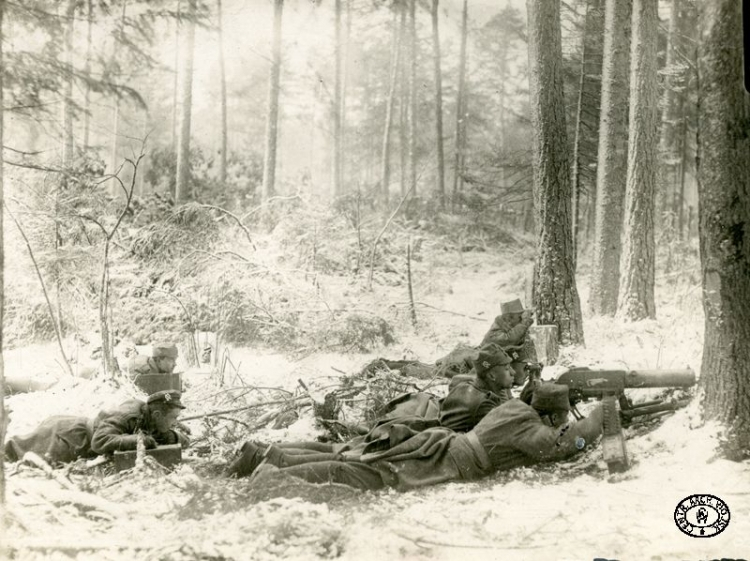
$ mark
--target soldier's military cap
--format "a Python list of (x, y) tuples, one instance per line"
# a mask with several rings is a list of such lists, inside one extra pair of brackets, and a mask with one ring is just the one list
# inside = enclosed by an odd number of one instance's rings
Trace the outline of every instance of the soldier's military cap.
[(178, 355), (178, 351), (176, 345), (168, 343), (154, 343), (152, 346), (152, 352), (151, 356), (154, 358), (159, 358), (163, 357), (176, 359)]
[(490, 345), (486, 345), (480, 349), (478, 356), (473, 361), (474, 368), (477, 374), (481, 374), (490, 369), (496, 366), (509, 364), (512, 362), (511, 358), (503, 349), (496, 345), (492, 344)]
[(568, 411), (570, 407), (569, 400), (569, 393), (568, 386), (560, 384), (548, 383), (542, 383), (534, 391), (531, 401), (531, 406), (537, 410), (546, 411), (556, 411), (563, 410)]
[(523, 305), (520, 299), (516, 299), (501, 303), (501, 314), (518, 313), (523, 313), (524, 309)]
[(163, 391), (156, 392), (148, 396), (146, 400), (147, 404), (165, 404), (169, 406), (183, 409), (187, 408), (181, 403), (181, 393), (176, 390), (161, 390)]

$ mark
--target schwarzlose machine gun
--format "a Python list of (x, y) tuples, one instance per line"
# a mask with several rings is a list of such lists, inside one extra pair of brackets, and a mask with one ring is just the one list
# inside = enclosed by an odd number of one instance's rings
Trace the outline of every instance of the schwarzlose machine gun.
[(665, 415), (687, 405), (690, 400), (656, 400), (634, 405), (625, 394), (625, 389), (648, 388), (689, 388), (696, 384), (695, 374), (691, 369), (659, 370), (619, 370), (591, 369), (587, 367), (573, 367), (557, 376), (554, 383), (568, 385), (572, 410), (577, 420), (583, 418), (576, 406), (579, 402), (595, 398), (601, 400), (604, 410), (604, 425), (602, 443), (603, 454), (610, 473), (625, 471), (629, 466), (627, 451), (621, 426), (629, 426), (639, 417), (647, 416), (653, 418)]

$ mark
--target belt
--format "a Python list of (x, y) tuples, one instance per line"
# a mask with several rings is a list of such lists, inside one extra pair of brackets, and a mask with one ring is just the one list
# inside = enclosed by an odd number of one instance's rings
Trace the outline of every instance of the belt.
[(472, 431), (465, 434), (466, 438), (478, 460), (480, 467), (484, 470), (488, 470), (492, 468), (492, 464), (490, 458), (485, 449), (481, 444), (476, 434)]

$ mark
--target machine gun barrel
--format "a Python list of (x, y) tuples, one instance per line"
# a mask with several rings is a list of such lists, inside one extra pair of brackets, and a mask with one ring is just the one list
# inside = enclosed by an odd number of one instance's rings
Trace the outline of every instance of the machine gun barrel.
[(687, 388), (695, 385), (696, 381), (695, 373), (690, 369), (660, 370), (637, 370), (629, 371), (623, 370), (593, 369), (585, 367), (573, 367), (558, 376), (555, 381), (559, 384), (566, 384), (570, 389), (572, 398), (602, 397), (605, 393), (612, 393), (621, 394), (625, 389), (646, 388), (661, 388), (668, 387)]
[(668, 387), (679, 387), (686, 388), (695, 385), (696, 381), (695, 373), (690, 368), (686, 369), (656, 370), (636, 370), (630, 371), (625, 374), (624, 383), (624, 388), (645, 388)]

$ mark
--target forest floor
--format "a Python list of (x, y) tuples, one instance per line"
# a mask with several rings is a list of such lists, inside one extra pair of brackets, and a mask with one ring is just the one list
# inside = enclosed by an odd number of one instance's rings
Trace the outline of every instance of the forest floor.
[[(698, 398), (650, 430), (625, 429), (632, 466), (625, 474), (609, 475), (599, 446), (571, 462), (514, 470), (471, 483), (452, 483), (405, 493), (356, 491), (337, 485), (311, 485), (294, 481), (258, 489), (246, 480), (226, 480), (220, 475), (229, 454), (215, 435), (251, 425), (224, 418), (221, 425), (188, 420), (195, 442), (176, 471), (166, 473), (152, 467), (116, 474), (111, 469), (83, 467), (80, 462), (59, 472), (75, 484), (73, 492), (35, 468), (19, 464), (6, 466), (7, 519), (0, 553), (12, 559), (178, 560), (311, 559), (579, 560), (596, 558), (626, 560), (688, 560), (750, 557), (750, 463), (724, 460), (717, 453), (721, 429), (702, 420)], [(413, 329), (405, 312), (396, 330), (396, 342), (368, 353), (280, 353), (269, 349), (237, 348), (230, 350), (234, 370), (222, 380), (206, 369), (184, 369), (186, 417), (231, 404), (218, 398), (240, 387), (251, 388), (255, 399), (272, 399), (279, 387), (296, 396), (302, 381), (312, 390), (334, 385), (378, 357), (418, 359), (429, 364), (459, 343), (476, 344), (488, 328), (502, 300), (523, 296), (532, 251), (527, 243), (497, 252), (431, 253), (414, 269), (418, 322)], [(560, 364), (628, 368), (690, 368), (700, 372), (703, 324), (698, 266), (657, 278), (657, 320), (634, 323), (585, 316), (586, 347), (563, 349)], [(47, 390), (10, 396), (6, 402), (12, 411), (9, 434), (30, 430), (45, 416), (58, 413), (91, 415), (132, 395), (135, 388), (103, 381), (64, 378)], [(700, 492), (723, 498), (731, 512), (731, 522), (721, 534), (705, 539), (688, 537), (679, 531), (672, 516), (683, 498)], [(405, 286), (375, 285), (373, 291), (341, 278), (318, 277), (321, 297), (335, 300), (345, 294), (363, 310), (380, 311), (387, 305), (405, 307)], [(55, 369), (55, 347), (38, 345), (10, 351), (6, 357), (7, 372)], [(275, 441), (310, 439), (321, 433), (309, 407), (301, 407), (298, 421), (283, 429), (263, 428), (252, 433), (252, 439)], [(586, 302), (588, 275), (583, 262), (579, 286), (581, 301)]]

